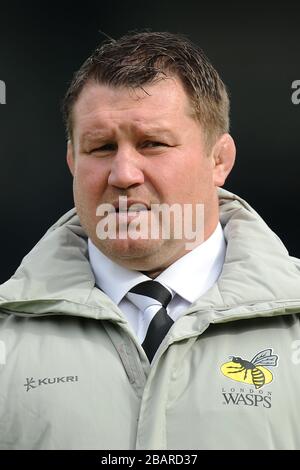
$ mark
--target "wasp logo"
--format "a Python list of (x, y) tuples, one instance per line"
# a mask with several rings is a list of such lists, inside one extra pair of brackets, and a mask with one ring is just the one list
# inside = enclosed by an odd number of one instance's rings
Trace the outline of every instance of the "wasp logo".
[(255, 355), (251, 361), (246, 360), (239, 357), (231, 356), (231, 361), (223, 364), (221, 367), (221, 372), (227, 377), (233, 380), (253, 385), (258, 389), (270, 383), (273, 379), (273, 375), (267, 367), (271, 366), (276, 368), (278, 361), (278, 356), (274, 354), (271, 348), (261, 351)]

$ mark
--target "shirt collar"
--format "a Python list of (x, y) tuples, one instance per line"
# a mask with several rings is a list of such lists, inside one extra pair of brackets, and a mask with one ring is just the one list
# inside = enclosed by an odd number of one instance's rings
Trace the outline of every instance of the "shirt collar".
[(222, 270), (225, 258), (226, 250), (226, 244), (222, 228), (220, 223), (219, 223), (211, 236), (207, 240), (179, 259), (159, 275), (156, 280), (167, 285), (187, 301), (191, 303), (205, 293), (217, 280)]
[(131, 270), (124, 267), (111, 260), (107, 257), (94, 245), (90, 239), (88, 239), (88, 247), (90, 263), (94, 274), (97, 286), (102, 290), (118, 305), (122, 299), (133, 286), (140, 282), (151, 279), (145, 275), (138, 271)]
[[(189, 302), (193, 302), (211, 287), (216, 281), (219, 276), (223, 266), (225, 256), (226, 246), (222, 228), (219, 222), (213, 234), (207, 240), (179, 259), (160, 274), (155, 280), (165, 285)], [(88, 239), (88, 247), (90, 263), (95, 276), (96, 284), (118, 305), (122, 299), (133, 286), (142, 281), (151, 279), (139, 271), (131, 270), (119, 265), (107, 257)]]

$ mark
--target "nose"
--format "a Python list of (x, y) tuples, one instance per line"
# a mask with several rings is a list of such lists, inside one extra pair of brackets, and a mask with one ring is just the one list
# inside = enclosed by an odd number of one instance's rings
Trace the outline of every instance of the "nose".
[(142, 170), (142, 158), (135, 149), (129, 148), (131, 149), (119, 149), (113, 158), (108, 179), (108, 184), (115, 187), (125, 189), (137, 184), (142, 184), (144, 181), (144, 174)]

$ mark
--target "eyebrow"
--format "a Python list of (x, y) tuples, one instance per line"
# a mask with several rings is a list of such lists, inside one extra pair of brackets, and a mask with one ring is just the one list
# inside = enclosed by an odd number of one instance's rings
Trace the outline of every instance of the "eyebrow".
[(143, 135), (152, 137), (151, 136), (159, 134), (168, 135), (172, 135), (175, 133), (171, 129), (159, 127), (150, 127), (148, 128), (143, 128), (139, 129), (139, 130)]
[[(152, 126), (146, 127), (135, 127), (135, 131), (140, 134), (146, 137), (152, 137), (158, 135), (173, 136), (174, 132), (170, 129), (156, 126)], [(112, 135), (110, 131), (107, 131), (102, 128), (97, 130), (92, 131), (88, 131), (80, 136), (80, 142), (84, 143), (85, 142), (89, 142), (103, 139), (112, 138)]]
[(99, 130), (95, 131), (89, 131), (85, 133), (80, 136), (80, 141), (82, 142), (87, 140), (88, 141), (92, 141), (105, 138), (107, 137), (108, 133), (103, 131), (104, 130)]

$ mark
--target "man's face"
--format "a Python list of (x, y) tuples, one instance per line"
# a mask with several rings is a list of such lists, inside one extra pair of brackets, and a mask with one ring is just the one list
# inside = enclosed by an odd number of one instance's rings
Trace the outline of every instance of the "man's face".
[[(204, 232), (204, 240), (210, 235), (216, 226), (218, 219), (218, 206), (216, 190), (215, 165), (214, 159), (206, 153), (204, 142), (204, 134), (198, 121), (193, 117), (190, 103), (180, 80), (172, 77), (143, 87), (145, 91), (139, 89), (133, 90), (123, 87), (111, 87), (89, 82), (82, 91), (73, 109), (73, 141), (69, 144), (67, 157), (69, 166), (74, 178), (74, 200), (82, 226), (95, 245), (107, 256), (118, 263), (128, 268), (147, 272), (149, 276), (154, 277), (187, 252), (185, 237), (175, 238), (173, 233), (168, 239), (163, 238), (134, 239), (129, 236), (110, 239), (102, 239), (97, 236), (96, 228), (101, 218), (96, 213), (99, 205), (105, 203), (116, 204), (120, 196), (127, 196), (129, 202), (141, 203), (150, 208), (152, 204), (190, 204), (194, 213), (197, 202), (204, 204), (205, 221)], [(120, 213), (116, 218), (117, 225), (126, 232), (129, 222), (134, 218)], [(150, 223), (151, 209), (138, 214), (145, 223)]]

